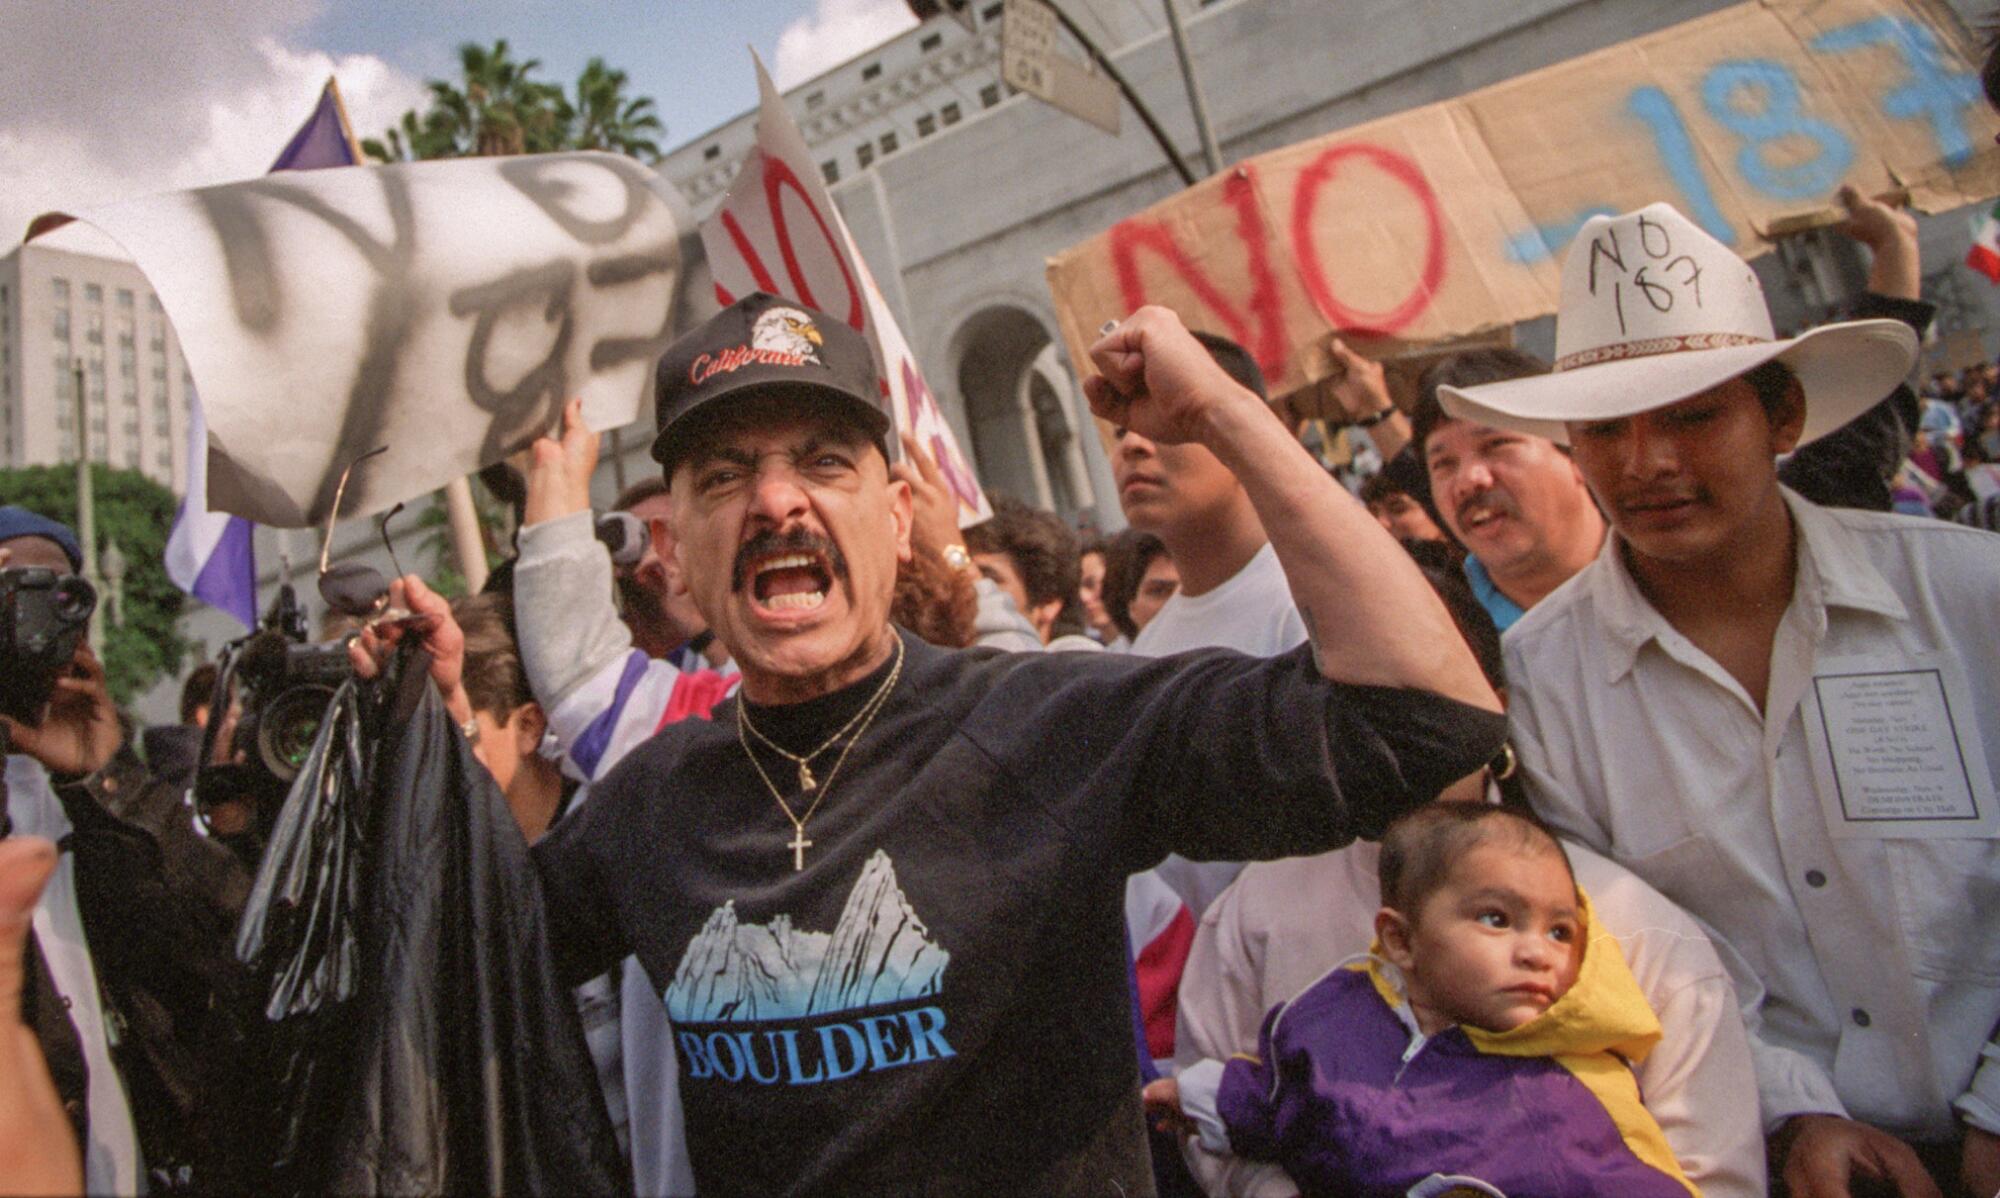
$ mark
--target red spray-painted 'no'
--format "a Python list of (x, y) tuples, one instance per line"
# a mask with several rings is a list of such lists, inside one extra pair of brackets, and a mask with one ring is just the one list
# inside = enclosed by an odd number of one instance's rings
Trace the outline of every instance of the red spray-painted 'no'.
[[(1368, 334), (1389, 334), (1405, 328), (1428, 308), (1442, 281), (1445, 268), (1445, 240), (1440, 210), (1435, 195), (1418, 166), (1405, 156), (1386, 148), (1362, 143), (1350, 143), (1325, 150), (1300, 175), (1295, 186), (1292, 214), (1293, 249), (1306, 290), (1323, 316), (1338, 328)], [(1423, 269), (1418, 283), (1399, 304), (1383, 312), (1367, 312), (1347, 306), (1336, 299), (1325, 277), (1312, 234), (1312, 216), (1322, 187), (1332, 178), (1341, 159), (1361, 156), (1406, 186), (1417, 198), (1425, 215), (1427, 244)]]
[[(789, 188), (806, 207), (821, 235), (848, 291), (849, 305), (846, 320), (857, 331), (865, 331), (865, 310), (861, 293), (842, 247), (835, 238), (824, 216), (813, 203), (791, 168), (780, 159), (763, 155), (763, 183), (765, 198), (779, 252), (793, 287), (792, 297), (809, 307), (825, 310), (812, 293), (791, 237), (782, 204), (781, 190)], [(734, 215), (726, 209), (720, 213), (721, 222), (759, 289), (774, 294), (780, 293), (776, 281)], [(734, 301), (718, 282), (717, 295), (725, 306)]]
[[(1326, 149), (1300, 172), (1294, 187), (1290, 236), (1300, 281), (1321, 316), (1340, 330), (1378, 335), (1399, 332), (1428, 310), (1442, 283), (1446, 266), (1444, 225), (1436, 196), (1416, 163), (1396, 151), (1365, 143), (1351, 143)], [(1381, 312), (1363, 311), (1340, 301), (1327, 278), (1314, 237), (1313, 216), (1323, 188), (1333, 179), (1343, 159), (1361, 157), (1404, 185), (1418, 201), (1427, 227), (1422, 273), (1409, 294), (1394, 306)], [(1267, 374), (1282, 376), (1290, 350), (1267, 231), (1255, 192), (1256, 166), (1247, 164), (1235, 169), (1223, 187), (1224, 200), (1236, 210), (1236, 236), (1245, 251), (1249, 293), (1242, 308), (1222, 290), (1160, 221), (1123, 220), (1109, 231), (1109, 249), (1123, 302), (1129, 312), (1149, 301), (1138, 261), (1141, 250), (1156, 254), (1237, 341), (1245, 346)]]
[(1289, 350), (1277, 281), (1270, 264), (1268, 238), (1254, 186), (1254, 168), (1246, 165), (1233, 171), (1222, 187), (1225, 200), (1237, 211), (1237, 237), (1247, 250), (1250, 287), (1247, 318), (1194, 262), (1160, 222), (1122, 221), (1110, 230), (1110, 252), (1127, 313), (1148, 302), (1138, 267), (1138, 253), (1142, 248), (1157, 254), (1222, 322), (1232, 339), (1247, 348), (1262, 370), (1274, 374), (1282, 372)]

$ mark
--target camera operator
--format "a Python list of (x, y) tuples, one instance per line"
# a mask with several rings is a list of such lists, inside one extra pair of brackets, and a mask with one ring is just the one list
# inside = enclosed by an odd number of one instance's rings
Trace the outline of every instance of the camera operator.
[[(29, 942), (30, 972), (43, 969), (68, 1018), (38, 1010), (34, 1030), (82, 1148), (88, 1190), (135, 1193), (141, 1174), (138, 1141), (127, 1096), (112, 1059), (105, 1012), (82, 914), (73, 853), (62, 853), (34, 911)], [(0, 733), (9, 742), (6, 763), (7, 815), (12, 833), (40, 837), (62, 845), (72, 836), (73, 824), (55, 788), (69, 789), (107, 764), (119, 742), (119, 728), (100, 665), (86, 643), (78, 641), (70, 675), (57, 678), (44, 716), (30, 725), (0, 715)], [(16, 507), (0, 508), (0, 568), (41, 568), (66, 576), (79, 570), (82, 552), (69, 528)]]
[[(147, 833), (109, 814), (99, 775), (120, 745), (120, 728), (101, 665), (79, 633), (67, 665), (58, 669), (43, 704), (22, 703), (23, 689), (33, 691), (43, 663), (25, 653), (23, 628), (37, 614), (11, 602), (0, 669), (7, 707), (34, 717), (0, 716), (0, 737), (6, 738), (6, 808), (11, 833), (51, 840), (62, 852), (33, 912), (24, 993), (51, 999), (36, 1004), (29, 1020), (81, 1149), (87, 1193), (164, 1192), (192, 1183), (196, 1146), (194, 1094), (207, 1067), (191, 1048), (211, 1016), (233, 1009), (227, 922), (170, 887), (157, 843)], [(68, 527), (16, 507), (0, 507), (0, 569), (17, 601), (32, 583), (73, 575), (81, 564), (81, 550)]]

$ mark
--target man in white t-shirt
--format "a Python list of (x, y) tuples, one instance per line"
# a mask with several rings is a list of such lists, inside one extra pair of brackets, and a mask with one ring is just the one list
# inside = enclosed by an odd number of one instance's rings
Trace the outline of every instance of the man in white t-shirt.
[[(1304, 642), (1308, 634), (1264, 530), (1240, 481), (1210, 451), (1198, 444), (1159, 445), (1128, 429), (1119, 429), (1113, 468), (1122, 507), (1131, 526), (1160, 537), (1179, 572), (1180, 587), (1136, 636), (1129, 651), (1142, 656), (1161, 656), (1197, 648), (1223, 647), (1258, 656), (1278, 655)], [(1177, 891), (1197, 918), (1238, 873), (1241, 863), (1196, 863), (1174, 856), (1156, 870)], [(1211, 333), (1195, 334), (1232, 379), (1268, 400), (1261, 369), (1240, 345)]]

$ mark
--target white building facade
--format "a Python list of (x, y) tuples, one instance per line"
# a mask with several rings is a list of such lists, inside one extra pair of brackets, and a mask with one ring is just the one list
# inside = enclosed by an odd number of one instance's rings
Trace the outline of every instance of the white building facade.
[[(1124, 526), (1107, 459), (1064, 351), (1044, 275), (1045, 260), (1181, 189), (1182, 183), (1129, 107), (1116, 137), (1008, 88), (1000, 79), (1001, 0), (972, 0), (972, 28), (941, 16), (785, 92), (785, 99), (983, 485), (1109, 530)], [(1179, 7), (1225, 164), (1480, 88), (1730, 6), (1723, 0), (1057, 0), (1149, 102), (1184, 159), (1200, 171), (1200, 148), (1163, 5)], [(180, 490), (185, 475), (186, 365), (143, 280), (131, 265), (29, 246), (0, 262), (0, 463), (68, 461), (57, 363), (79, 353), (91, 364), (91, 453), (114, 465), (132, 464)], [(2000, 329), (1999, 291), (1960, 265), (1969, 244), (1968, 213), (1922, 219), (1926, 296), (1940, 300), (1943, 331)], [(754, 136), (752, 111), (673, 148), (658, 167), (703, 218), (718, 205)], [(314, 615), (315, 533), (257, 531), (264, 603), (270, 602), (281, 554)], [(650, 418), (614, 439), (593, 489), (601, 507), (625, 484), (650, 474)], [(1806, 297), (1776, 255), (1758, 263), (1780, 327), (1796, 323)], [(390, 567), (370, 520), (341, 527), (334, 552)], [(209, 653), (241, 631), (224, 615), (198, 607), (187, 625)], [(400, 518), (396, 542), (404, 567), (427, 569), (417, 509)], [(1518, 327), (1516, 342), (1546, 357), (1552, 352), (1552, 321)], [(140, 707), (141, 717), (171, 718), (173, 683), (163, 683)], [(1978, 18), (1983, 0), (1950, 0), (1962, 18)], [(1846, 285), (1859, 286), (1858, 258), (1845, 263)], [(652, 34), (672, 34), (670, 5)]]
[[(1006, 87), (1000, 80), (1001, 12), (999, 0), (972, 0), (973, 30), (942, 16), (786, 92), (786, 100), (945, 410), (987, 486), (1109, 529), (1123, 526), (1107, 464), (1059, 339), (1044, 261), (1183, 186), (1129, 107), (1116, 137)], [(1164, 13), (1167, 2), (1179, 8), (1225, 164), (1374, 119), (1449, 98), (1730, 6), (1731, 0), (1057, 0), (1147, 100), (1184, 158), (1201, 172), (1199, 143)], [(1941, 300), (1943, 329), (2000, 325), (1993, 289), (1959, 265), (1969, 243), (1966, 214), (1947, 214), (1922, 220), (1927, 296)], [(751, 112), (670, 150), (660, 167), (702, 217), (718, 206), (736, 164), (754, 141)], [(1781, 327), (1798, 321), (1808, 296), (1774, 255), (1758, 263)], [(1518, 328), (1517, 342), (1547, 357), (1554, 340), (1549, 320)], [(1859, 287), (1859, 259), (1849, 254), (1842, 282)], [(1981, 16), (1967, 0), (1952, 0), (1963, 18)], [(648, 468), (640, 454), (627, 469)]]
[(83, 368), (85, 446), (92, 461), (138, 471), (181, 494), (185, 488), (187, 424), (192, 383), (176, 337), (144, 275), (131, 263), (29, 243), (0, 259), (0, 466), (13, 467), (73, 462), (77, 457), (79, 414), (74, 371)]

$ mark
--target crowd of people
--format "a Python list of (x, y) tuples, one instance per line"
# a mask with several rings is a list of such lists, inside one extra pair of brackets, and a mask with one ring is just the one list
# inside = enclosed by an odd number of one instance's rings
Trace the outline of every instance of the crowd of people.
[[(1979, 1195), (2000, 1194), (2000, 644), (1987, 627), (2000, 587), (2000, 365), (1908, 385), (1925, 325), (1911, 218), (1848, 190), (1846, 230), (1870, 251), (1868, 290), (1849, 320), (1778, 338), (1750, 267), (1667, 204), (1588, 221), (1565, 262), (1553, 365), (1504, 347), (1442, 356), (1398, 404), (1377, 365), (1337, 344), (1331, 393), (1385, 464), (1352, 495), (1311, 455), (1244, 348), (1146, 307), (1103, 329), (1084, 388), (1109, 440), (1126, 530), (1105, 538), (1002, 495), (971, 525), (922, 446), (893, 432), (869, 345), (843, 323), (769, 294), (748, 295), (670, 346), (657, 366), (656, 478), (614, 500), (645, 543), (613, 559), (590, 501), (600, 442), (575, 401), (526, 458), (514, 556), (482, 593), (450, 601), (414, 575), (387, 583), (382, 613), (341, 638), (357, 679), (419, 670), (533, 863), (532, 897), (632, 1188), (642, 1194), (902, 1193)], [(188, 679), (180, 726), (130, 736), (85, 645), (36, 720), (5, 719), (7, 830), (0, 871), (0, 1191), (160, 1193), (224, 1189), (207, 1165), (235, 1128), (205, 1105), (242, 1062), (221, 1047), (259, 1017), (233, 943), (283, 807), (312, 797), (258, 780), (240, 693), (211, 667)], [(77, 538), (46, 515), (0, 507), (0, 567), (74, 573)], [(1602, 285), (1620, 251), (1671, 242), (1686, 289), (1643, 307)], [(760, 321), (811, 329), (810, 352), (759, 350)]]
[(1896, 480), (1895, 510), (1916, 515), (1936, 515), (1990, 530), (2000, 530), (2000, 441), (2000, 363), (1984, 362), (1953, 372), (1936, 372), (1920, 393), (1922, 408), (1906, 467)]

